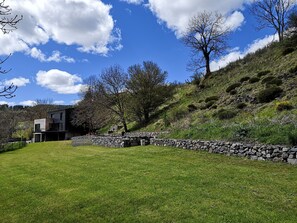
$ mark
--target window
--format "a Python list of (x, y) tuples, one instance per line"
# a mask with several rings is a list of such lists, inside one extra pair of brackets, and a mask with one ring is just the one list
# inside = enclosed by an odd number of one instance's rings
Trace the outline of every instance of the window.
[(40, 124), (35, 124), (35, 132), (41, 132)]
[(60, 120), (63, 120), (63, 113), (61, 111), (60, 116)]

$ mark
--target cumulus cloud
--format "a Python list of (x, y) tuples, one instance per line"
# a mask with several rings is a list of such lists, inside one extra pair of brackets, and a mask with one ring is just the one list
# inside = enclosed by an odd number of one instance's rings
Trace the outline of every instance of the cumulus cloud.
[(258, 39), (256, 40), (251, 44), (243, 51), (241, 51), (237, 48), (233, 49), (231, 52), (217, 60), (216, 61), (212, 61), (210, 65), (211, 66), (211, 70), (215, 71), (220, 69), (226, 66), (230, 63), (242, 58), (246, 56), (247, 54), (256, 52), (258, 50), (263, 48), (269, 44), (270, 43), (277, 40), (277, 35), (268, 35), (262, 39)]
[(78, 75), (74, 75), (67, 72), (56, 69), (52, 69), (54, 70), (44, 71), (40, 71), (36, 74), (36, 78), (37, 84), (41, 86), (49, 89), (60, 94), (76, 94), (82, 91), (86, 86), (82, 84), (82, 79)]
[(142, 1), (144, 0), (121, 0), (119, 1), (125, 2), (130, 4), (134, 4), (138, 5), (144, 2)]
[(27, 106), (35, 106), (36, 105), (36, 101), (28, 100), (27, 101), (23, 101), (19, 103), (20, 105)]
[(17, 104), (14, 102), (0, 101), (0, 105), (6, 105), (10, 106), (14, 106)]
[(53, 0), (49, 1), (45, 0), (24, 0), (20, 2), (19, 0), (10, 0), (9, 2), (14, 14), (23, 15), (23, 20), (18, 23), (18, 29), (8, 35), (0, 35), (0, 46), (1, 44), (0, 55), (6, 55), (16, 52), (28, 52), (34, 46), (45, 44), (50, 40), (54, 41), (61, 44), (72, 45), (78, 46), (78, 50), (89, 53), (106, 55), (111, 49), (118, 49), (116, 45), (120, 45), (121, 37), (119, 32), (115, 30), (115, 23), (110, 13), (111, 5), (105, 4), (100, 0)]
[(3, 84), (6, 86), (11, 86), (9, 85), (14, 84), (16, 86), (21, 87), (25, 86), (30, 83), (30, 80), (26, 78), (20, 77), (16, 78), (14, 78), (9, 80), (5, 80)]
[(147, 5), (150, 9), (156, 16), (160, 22), (164, 22), (168, 28), (174, 31), (179, 38), (186, 30), (188, 23), (189, 19), (199, 12), (208, 11), (217, 11), (225, 15), (226, 15), (229, 26), (235, 29), (241, 25), (244, 20), (243, 14), (238, 10), (242, 9), (245, 3), (251, 2), (251, 0), (226, 0), (222, 1), (214, 0), (178, 0), (174, 1), (170, 0), (149, 0)]
[(59, 51), (53, 51), (51, 56), (47, 57), (41, 50), (35, 47), (34, 47), (28, 51), (27, 54), (28, 54), (33, 58), (37, 59), (41, 62), (61, 62), (63, 61), (69, 63), (74, 63), (75, 61), (75, 59), (70, 57), (61, 55), (61, 52)]

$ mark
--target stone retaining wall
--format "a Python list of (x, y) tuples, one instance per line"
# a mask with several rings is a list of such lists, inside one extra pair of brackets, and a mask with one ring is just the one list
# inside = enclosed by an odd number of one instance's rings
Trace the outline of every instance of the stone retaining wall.
[(92, 145), (104, 146), (105, 147), (121, 148), (140, 145), (140, 140), (141, 139), (129, 137), (131, 138), (123, 137), (103, 136), (81, 136), (77, 137), (73, 137), (72, 140), (72, 146)]
[(283, 146), (273, 145), (254, 145), (250, 144), (236, 143), (217, 141), (210, 141), (190, 140), (168, 139), (155, 139), (153, 138), (149, 140), (151, 145), (160, 146), (165, 146), (174, 147), (191, 150), (200, 150), (207, 151), (211, 153), (226, 154), (224, 155), (232, 156), (245, 157), (254, 160), (263, 160), (279, 162), (284, 162), (292, 164), (297, 165), (297, 147), (293, 148), (288, 148)]

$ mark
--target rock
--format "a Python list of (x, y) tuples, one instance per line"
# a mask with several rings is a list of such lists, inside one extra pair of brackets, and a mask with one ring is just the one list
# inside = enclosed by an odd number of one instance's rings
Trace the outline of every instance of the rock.
[(262, 157), (258, 157), (258, 161), (264, 161), (266, 160)]
[(290, 152), (297, 152), (297, 148), (295, 147), (293, 148), (292, 149), (291, 147)]
[(288, 163), (293, 165), (297, 165), (297, 159), (288, 159), (287, 161)]
[(282, 151), (284, 152), (288, 152), (289, 150), (289, 148), (283, 148)]

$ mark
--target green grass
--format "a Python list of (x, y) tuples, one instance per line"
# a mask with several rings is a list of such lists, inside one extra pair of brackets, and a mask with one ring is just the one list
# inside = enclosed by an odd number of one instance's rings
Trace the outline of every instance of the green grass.
[(296, 222), (297, 216), (297, 168), (289, 165), (253, 161), (201, 152), (196, 152), (170, 148), (163, 148), (150, 146), (121, 149), (113, 149), (89, 146), (72, 148), (69, 142), (49, 142), (51, 143), (32, 144), (21, 150), (0, 154), (0, 222), (130, 222), (258, 222)]

